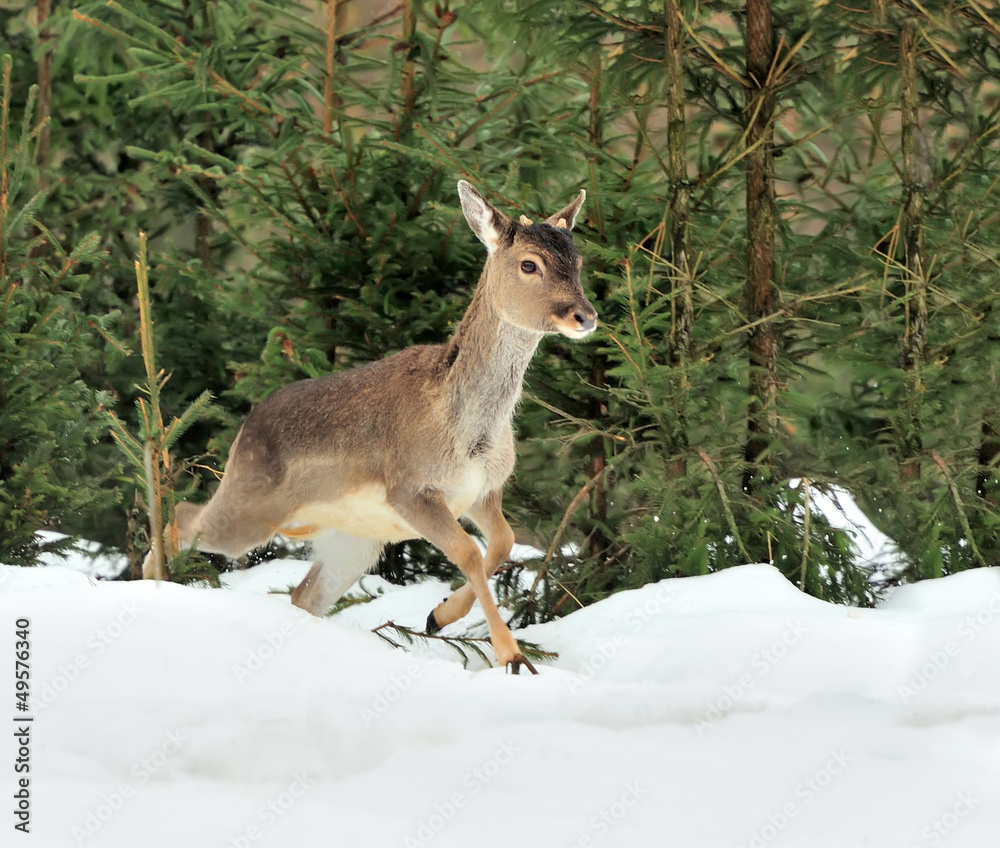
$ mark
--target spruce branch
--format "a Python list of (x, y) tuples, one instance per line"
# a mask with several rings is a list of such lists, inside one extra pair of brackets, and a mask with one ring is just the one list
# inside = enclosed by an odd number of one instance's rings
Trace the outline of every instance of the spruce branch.
[[(388, 621), (372, 629), (373, 633), (393, 647), (402, 649), (418, 641), (443, 643), (454, 650), (462, 663), (463, 667), (467, 668), (472, 656), (476, 656), (488, 666), (494, 665), (485, 649), (491, 648), (491, 641), (485, 637), (459, 636), (446, 636), (418, 631)], [(538, 644), (517, 640), (523, 654), (528, 660), (553, 660), (559, 657), (557, 653), (545, 651)]]
[(702, 449), (697, 449), (696, 453), (708, 470), (714, 482), (725, 517), (731, 534), (746, 564), (753, 561), (743, 544), (736, 521), (731, 508), (725, 486), (718, 474), (710, 457)]
[(957, 486), (946, 464), (938, 454), (934, 453), (931, 457), (945, 479), (966, 538), (975, 557), (981, 566), (988, 567), (989, 563), (984, 559), (976, 543), (975, 536), (970, 525), (968, 517)]

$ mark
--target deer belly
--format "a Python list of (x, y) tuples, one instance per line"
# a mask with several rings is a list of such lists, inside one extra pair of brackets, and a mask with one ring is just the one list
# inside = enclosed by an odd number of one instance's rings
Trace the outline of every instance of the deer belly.
[(335, 529), (354, 536), (388, 542), (396, 542), (420, 537), (419, 533), (409, 526), (387, 502), (385, 487), (371, 484), (333, 501), (310, 504), (299, 508), (283, 524), (279, 532), (295, 538), (311, 538), (326, 529)]
[[(293, 538), (304, 539), (312, 538), (327, 529), (334, 529), (359, 537), (388, 542), (396, 542), (421, 537), (388, 503), (384, 486), (372, 483), (333, 501), (310, 504), (299, 508), (282, 525), (278, 532)], [(485, 470), (480, 467), (474, 467), (465, 473), (457, 484), (445, 489), (445, 498), (452, 515), (457, 518), (481, 498), (485, 485)]]

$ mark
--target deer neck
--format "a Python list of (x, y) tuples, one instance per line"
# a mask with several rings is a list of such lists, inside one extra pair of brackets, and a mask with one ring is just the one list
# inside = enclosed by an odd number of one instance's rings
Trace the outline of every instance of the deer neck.
[(485, 273), (468, 310), (448, 345), (447, 354), (450, 364), (448, 380), (451, 408), (466, 428), (479, 434), (489, 434), (497, 427), (509, 424), (521, 395), (524, 375), (543, 334), (522, 329), (504, 320), (493, 304)]

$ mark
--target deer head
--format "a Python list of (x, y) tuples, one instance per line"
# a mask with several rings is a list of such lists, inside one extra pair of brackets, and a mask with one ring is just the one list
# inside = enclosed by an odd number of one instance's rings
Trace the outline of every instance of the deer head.
[(595, 329), (597, 312), (584, 294), (580, 281), (582, 260), (570, 234), (586, 194), (582, 189), (574, 201), (542, 222), (534, 223), (523, 215), (515, 222), (494, 207), (466, 181), (459, 181), (458, 188), (463, 212), (472, 230), (488, 250), (489, 255), (481, 284), (498, 314), (509, 323), (523, 330), (538, 333), (558, 333), (577, 339), (585, 337)]

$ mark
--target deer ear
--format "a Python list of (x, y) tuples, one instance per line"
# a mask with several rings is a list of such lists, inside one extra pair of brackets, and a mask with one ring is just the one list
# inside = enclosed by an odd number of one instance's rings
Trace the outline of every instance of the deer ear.
[(573, 228), (578, 213), (586, 197), (586, 191), (582, 189), (576, 199), (558, 212), (546, 219), (544, 223), (548, 224), (555, 227), (570, 230)]
[(510, 223), (509, 219), (495, 208), (474, 188), (467, 182), (461, 179), (458, 183), (458, 190), (464, 216), (475, 234), (491, 254), (496, 250), (500, 243), (502, 233)]

